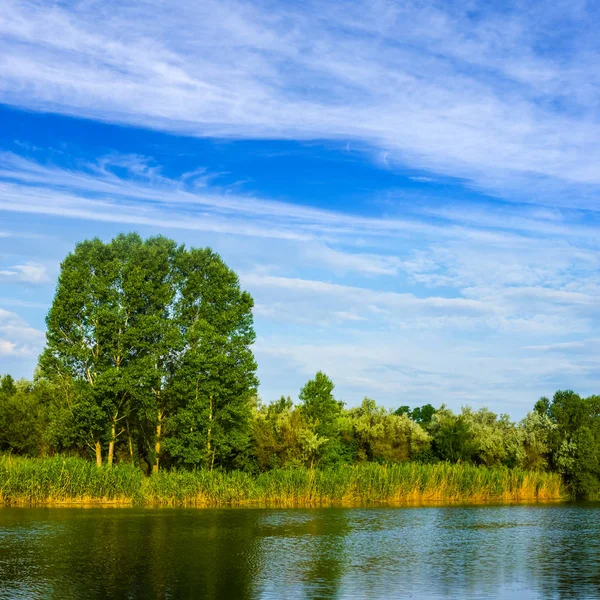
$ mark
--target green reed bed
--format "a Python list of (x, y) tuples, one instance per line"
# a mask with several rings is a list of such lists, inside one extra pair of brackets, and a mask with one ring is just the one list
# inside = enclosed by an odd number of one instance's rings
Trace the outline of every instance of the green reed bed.
[(471, 502), (531, 502), (566, 499), (559, 476), (553, 473), (529, 472), (516, 469), (479, 467), (470, 465), (442, 463), (431, 465), (417, 463), (344, 465), (322, 469), (280, 469), (254, 475), (243, 472), (205, 471), (164, 471), (146, 478), (137, 467), (126, 464), (100, 468), (82, 459), (57, 457), (42, 459), (0, 458), (0, 504), (97, 504), (101, 503), (176, 506), (235, 506), (254, 505), (277, 506), (305, 506)]
[(0, 457), (0, 503), (11, 504), (49, 504), (98, 502), (107, 503), (139, 502), (143, 479), (143, 473), (138, 469), (130, 465), (120, 465), (116, 468), (97, 468), (93, 463), (77, 458), (54, 457), (41, 459), (32, 459), (13, 457)]

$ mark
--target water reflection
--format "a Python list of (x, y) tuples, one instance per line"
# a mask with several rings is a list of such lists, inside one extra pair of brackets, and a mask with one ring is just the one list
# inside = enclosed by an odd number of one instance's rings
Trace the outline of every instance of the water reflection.
[(291, 510), (241, 509), (199, 510), (157, 509), (0, 509), (0, 598), (87, 598), (287, 598), (378, 598), (401, 597), (428, 598), (600, 598), (600, 505), (541, 506)]

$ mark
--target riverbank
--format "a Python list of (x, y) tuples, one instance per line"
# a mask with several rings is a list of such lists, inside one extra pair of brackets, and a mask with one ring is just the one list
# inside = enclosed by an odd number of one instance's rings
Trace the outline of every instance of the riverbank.
[(280, 469), (253, 475), (238, 471), (165, 471), (146, 477), (138, 467), (127, 464), (98, 468), (90, 462), (76, 458), (55, 457), (40, 459), (1, 457), (0, 462), (0, 505), (40, 506), (77, 505), (195, 506), (202, 507), (231, 506), (274, 506), (285, 507), (420, 503), (502, 503), (558, 501), (568, 499), (558, 474), (502, 468), (488, 468), (462, 464), (439, 463), (430, 465), (417, 463), (343, 465), (325, 469)]

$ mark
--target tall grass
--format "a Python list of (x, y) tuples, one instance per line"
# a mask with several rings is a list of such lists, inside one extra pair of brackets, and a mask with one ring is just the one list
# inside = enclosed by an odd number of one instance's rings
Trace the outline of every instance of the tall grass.
[(200, 471), (179, 471), (161, 472), (146, 478), (137, 467), (124, 464), (99, 469), (93, 464), (80, 459), (56, 457), (44, 459), (29, 459), (6, 457), (0, 459), (0, 503), (24, 505), (73, 503), (86, 504), (102, 503), (148, 505), (191, 506), (233, 506), (256, 505), (293, 507), (307, 506), (427, 503), (533, 502), (566, 499), (559, 476), (553, 473), (529, 472), (517, 469), (479, 467), (468, 465), (401, 463), (387, 466), (369, 463), (355, 466), (345, 465), (324, 469), (281, 469), (253, 475), (244, 472)]
[(77, 458), (54, 457), (41, 459), (34, 459), (6, 456), (0, 458), (0, 504), (37, 504), (84, 503), (139, 503), (142, 499), (140, 495), (144, 478), (142, 472), (136, 467), (124, 464), (112, 469), (106, 468), (98, 469), (93, 463)]

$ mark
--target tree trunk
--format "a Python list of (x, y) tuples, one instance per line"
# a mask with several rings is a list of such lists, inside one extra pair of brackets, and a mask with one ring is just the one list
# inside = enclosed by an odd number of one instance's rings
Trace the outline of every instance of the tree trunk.
[(155, 458), (155, 463), (152, 468), (153, 473), (157, 473), (159, 469), (159, 464), (161, 445), (162, 416), (163, 418), (162, 412), (158, 412), (158, 420), (156, 428)]
[(115, 442), (116, 440), (116, 414), (113, 418), (111, 425), (111, 437), (109, 442), (107, 459), (108, 467), (112, 467), (113, 463)]
[(96, 441), (95, 443), (96, 463), (97, 467), (101, 467), (102, 463), (102, 452), (101, 445), (99, 441)]
[(127, 421), (128, 444), (129, 446), (130, 460), (132, 464), (134, 461), (134, 456), (132, 440), (129, 426), (129, 422)]
[(212, 437), (212, 432), (213, 410), (213, 397), (211, 394), (209, 397), (209, 406), (210, 410), (209, 415), (209, 425), (207, 433), (207, 457), (210, 457), (212, 453), (212, 459), (210, 465), (210, 470), (214, 469), (213, 468), (214, 463), (215, 449), (211, 453)]

